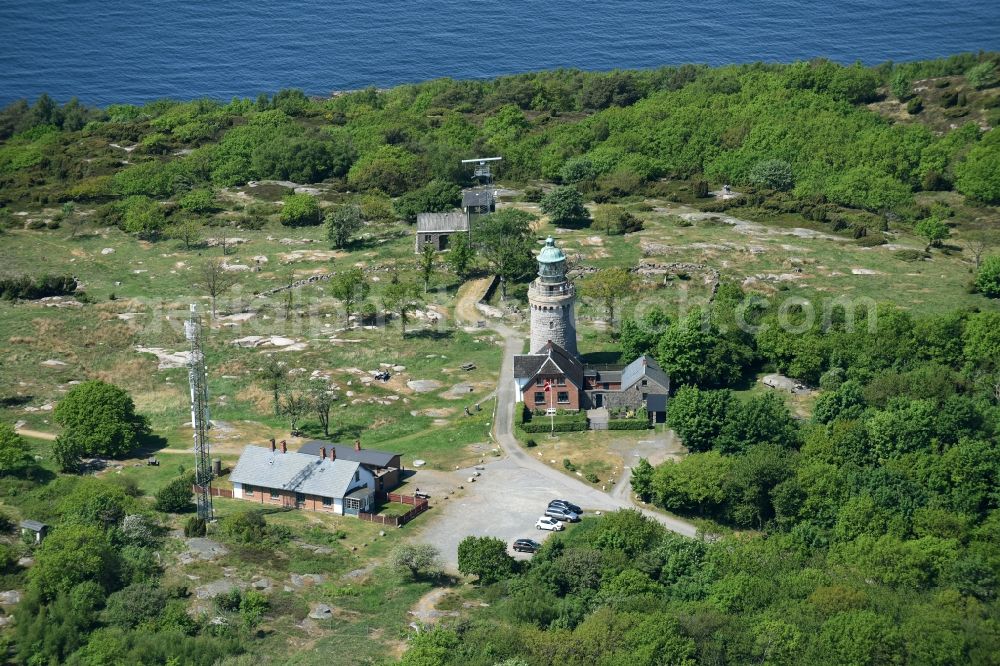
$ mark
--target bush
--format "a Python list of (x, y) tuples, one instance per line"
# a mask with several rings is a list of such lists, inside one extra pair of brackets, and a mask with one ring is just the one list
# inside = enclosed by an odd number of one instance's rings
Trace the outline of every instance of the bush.
[(536, 203), (541, 201), (544, 195), (542, 188), (535, 186), (529, 186), (524, 189), (523, 195), (524, 201)]
[(977, 291), (989, 297), (995, 298), (1000, 297), (1000, 256), (992, 256), (985, 259), (976, 275), (975, 284)]
[(610, 419), (608, 425), (608, 430), (645, 430), (653, 427), (648, 418), (630, 418), (628, 419)]
[(192, 491), (193, 477), (189, 475), (184, 475), (173, 480), (156, 493), (155, 508), (159, 511), (170, 513), (180, 513), (190, 511), (194, 506), (192, 499)]
[(280, 216), (281, 225), (292, 227), (313, 226), (320, 224), (321, 218), (319, 206), (315, 198), (307, 194), (293, 194), (283, 197), (283, 205)]
[(528, 448), (533, 448), (537, 446), (537, 443), (535, 439), (531, 438), (530, 438), (526, 440), (525, 445)]
[(594, 472), (589, 472), (585, 474), (586, 480), (590, 482), (595, 484), (599, 482), (599, 478)]
[(749, 174), (749, 182), (758, 187), (781, 191), (791, 190), (794, 185), (794, 178), (791, 165), (783, 160), (773, 159), (759, 162), (752, 168)]
[(204, 537), (206, 534), (206, 522), (204, 519), (197, 516), (191, 516), (185, 521), (184, 528), (184, 533), (185, 537)]
[(563, 461), (563, 467), (567, 470), (571, 472), (575, 472), (577, 468), (571, 461), (570, 459), (566, 458)]
[(692, 182), (692, 192), (695, 197), (700, 198), (705, 198), (709, 196), (709, 183), (705, 180), (699, 179)]
[(923, 110), (924, 106), (922, 100), (918, 97), (914, 97), (907, 102), (907, 111), (910, 115), (914, 115), (919, 114)]
[(926, 254), (922, 251), (910, 249), (902, 249), (895, 252), (894, 255), (897, 259), (908, 262), (913, 262), (921, 260), (926, 257)]
[(34, 278), (26, 275), (20, 275), (0, 278), (0, 298), (7, 300), (21, 299), (32, 300), (53, 296), (71, 295), (77, 290), (77, 282), (74, 277), (67, 275), (60, 276), (50, 275), (45, 275)]

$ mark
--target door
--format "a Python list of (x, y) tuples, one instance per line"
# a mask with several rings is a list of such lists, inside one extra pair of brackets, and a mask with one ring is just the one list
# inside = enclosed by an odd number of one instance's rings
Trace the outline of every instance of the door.
[(361, 503), (359, 499), (348, 497), (344, 499), (344, 514), (357, 516), (361, 508)]
[(300, 493), (296, 493), (295, 498), (295, 504), (298, 509), (304, 507), (306, 499), (304, 494)]
[(439, 250), (443, 251), (447, 249), (449, 244), (449, 236), (446, 234), (441, 234), (439, 237)]
[(598, 393), (594, 395), (594, 407), (599, 408), (603, 407), (603, 394)]

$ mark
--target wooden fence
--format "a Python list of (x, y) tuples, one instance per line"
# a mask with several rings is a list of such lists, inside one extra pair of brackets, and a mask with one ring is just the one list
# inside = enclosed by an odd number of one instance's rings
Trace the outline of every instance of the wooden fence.
[(429, 502), (425, 499), (393, 493), (387, 493), (386, 498), (391, 502), (395, 502), (413, 506), (413, 508), (406, 513), (400, 516), (385, 516), (378, 514), (372, 514), (363, 512), (359, 512), (358, 517), (367, 521), (396, 527), (400, 527), (422, 513), (429, 509)]
[[(233, 498), (233, 491), (229, 489), (214, 487), (210, 487), (210, 495), (214, 497)], [(200, 487), (196, 485), (192, 485), (192, 493), (197, 494), (200, 492)]]

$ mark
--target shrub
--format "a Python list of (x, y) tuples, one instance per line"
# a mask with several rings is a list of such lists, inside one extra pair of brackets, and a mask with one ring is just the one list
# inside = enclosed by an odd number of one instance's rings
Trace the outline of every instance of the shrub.
[(586, 480), (590, 482), (595, 484), (599, 482), (599, 478), (594, 472), (589, 472), (585, 474)]
[(50, 275), (45, 275), (37, 277), (32, 277), (25, 275), (19, 275), (0, 278), (0, 298), (7, 300), (21, 299), (32, 300), (53, 296), (71, 295), (77, 290), (77, 282), (74, 277), (67, 275), (60, 276)]
[(528, 448), (533, 448), (537, 446), (537, 443), (535, 439), (531, 438), (530, 438), (526, 440), (525, 445)]
[(570, 459), (566, 458), (563, 461), (563, 465), (565, 469), (571, 472), (575, 472), (577, 468)]
[(913, 262), (921, 260), (926, 256), (924, 252), (918, 250), (908, 249), (902, 249), (895, 252), (894, 255), (897, 259), (908, 262)]
[(293, 194), (283, 197), (283, 205), (280, 216), (281, 225), (292, 227), (313, 226), (320, 224), (321, 218), (319, 206), (315, 198), (307, 194)]
[(975, 282), (976, 289), (981, 293), (989, 297), (1000, 297), (1000, 256), (992, 256), (985, 259), (982, 263), (979, 270), (976, 275)]
[(907, 102), (907, 111), (910, 115), (914, 115), (918, 114), (922, 111), (924, 106), (922, 100), (918, 97), (914, 97)]
[(184, 475), (173, 480), (156, 493), (155, 508), (159, 511), (171, 513), (180, 513), (190, 511), (194, 506), (192, 499), (192, 489), (193, 477), (189, 475)]
[(185, 521), (184, 528), (184, 533), (185, 537), (204, 537), (206, 534), (206, 522), (204, 519), (197, 516), (191, 516)]
[(524, 201), (536, 203), (541, 201), (544, 194), (542, 188), (535, 186), (529, 186), (524, 189), (523, 195)]
[(791, 166), (787, 161), (776, 159), (758, 162), (751, 170), (748, 177), (750, 183), (758, 187), (781, 191), (791, 190), (794, 185), (794, 178)]
[(695, 197), (700, 198), (706, 198), (709, 194), (709, 183), (705, 180), (699, 179), (692, 182), (692, 192)]

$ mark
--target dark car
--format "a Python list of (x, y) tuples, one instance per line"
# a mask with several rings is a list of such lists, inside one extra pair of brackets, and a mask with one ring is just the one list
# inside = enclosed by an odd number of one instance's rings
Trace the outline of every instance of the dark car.
[(541, 548), (541, 544), (531, 539), (523, 538), (515, 540), (513, 544), (513, 550), (519, 552), (535, 553)]
[(548, 506), (553, 509), (557, 507), (571, 512), (581, 516), (583, 515), (583, 510), (577, 505), (562, 499), (551, 500)]

